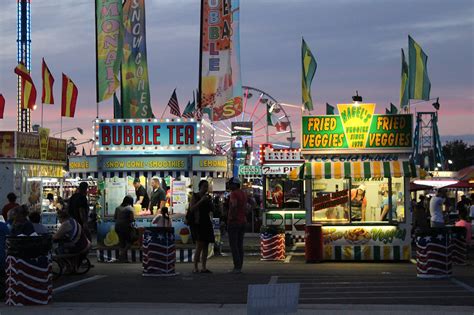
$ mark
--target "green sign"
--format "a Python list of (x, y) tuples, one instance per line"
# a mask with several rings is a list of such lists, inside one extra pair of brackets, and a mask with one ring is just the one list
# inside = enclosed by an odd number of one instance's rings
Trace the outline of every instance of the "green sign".
[(343, 151), (362, 151), (366, 149), (373, 151), (393, 150), (411, 152), (413, 143), (412, 128), (412, 114), (394, 115), (371, 115), (369, 114), (365, 116), (363, 121), (357, 117), (353, 117), (333, 115), (307, 116), (302, 117), (302, 151), (325, 151), (332, 152), (340, 150)]
[(262, 171), (261, 166), (257, 165), (240, 165), (238, 171), (238, 175), (241, 176), (260, 176), (262, 175)]

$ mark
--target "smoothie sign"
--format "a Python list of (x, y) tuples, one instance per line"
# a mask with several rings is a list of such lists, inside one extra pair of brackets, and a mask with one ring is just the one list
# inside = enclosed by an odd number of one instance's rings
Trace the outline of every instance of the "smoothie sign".
[(201, 143), (199, 135), (201, 124), (198, 122), (160, 122), (136, 120), (136, 122), (125, 122), (118, 120), (110, 122), (102, 121), (96, 124), (96, 147), (98, 154), (141, 154), (148, 153), (159, 150), (161, 154), (183, 154), (183, 150), (187, 153), (199, 153), (201, 148)]
[(338, 104), (339, 115), (304, 116), (302, 119), (302, 149), (305, 151), (329, 151), (334, 152), (335, 150), (350, 151), (353, 149), (365, 149), (369, 150), (374, 149), (391, 149), (410, 152), (412, 148), (412, 115), (408, 114), (396, 115), (380, 115), (374, 114), (375, 108), (375, 104), (362, 104), (358, 105), (350, 104)]

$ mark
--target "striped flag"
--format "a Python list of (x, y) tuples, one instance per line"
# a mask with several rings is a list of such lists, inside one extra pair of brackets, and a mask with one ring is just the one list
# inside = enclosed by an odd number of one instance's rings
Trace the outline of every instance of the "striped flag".
[(390, 109), (387, 109), (386, 107), (385, 113), (388, 114), (394, 114), (392, 115), (398, 114), (398, 110), (396, 106), (392, 103), (390, 103)]
[(114, 118), (117, 119), (123, 118), (123, 115), (121, 105), (117, 97), (115, 92), (114, 91), (113, 98), (114, 114)]
[(76, 86), (72, 80), (67, 76), (63, 72), (62, 77), (62, 98), (61, 117), (74, 117), (75, 113), (76, 104), (78, 95), (78, 90)]
[(309, 48), (303, 38), (302, 40), (302, 97), (302, 101), (304, 105), (304, 109), (309, 110), (309, 111), (313, 110), (313, 104), (311, 94), (311, 84), (317, 68), (317, 64), (315, 59)]
[(178, 117), (181, 117), (181, 113), (179, 107), (176, 91), (176, 89), (175, 89), (172, 94), (168, 103), (168, 105), (170, 108), (170, 113)]
[(45, 104), (54, 104), (53, 87), (54, 82), (54, 78), (51, 73), (43, 57), (42, 62), (42, 78), (43, 82), (42, 97), (42, 103)]
[(14, 71), (21, 79), (21, 99), (22, 109), (28, 109), (32, 110), (35, 108), (36, 98), (37, 94), (35, 86), (31, 78), (29, 71), (23, 63), (19, 63), (17, 67), (16, 67)]
[(3, 119), (4, 117), (5, 100), (5, 99), (1, 93), (0, 96), (0, 119)]
[(194, 91), (193, 92), (193, 101), (188, 101), (188, 103), (186, 107), (183, 112), (182, 117), (187, 118), (194, 118), (196, 111), (196, 105)]
[(402, 48), (401, 50), (402, 64), (401, 73), (401, 77), (400, 98), (400, 108), (404, 109), (404, 107), (408, 106), (409, 100), (409, 91), (408, 70), (408, 65), (405, 58), (404, 50)]
[(427, 61), (428, 57), (423, 51), (420, 45), (417, 43), (409, 36), (409, 69), (408, 73), (409, 97), (411, 99), (425, 100), (429, 100), (430, 96), (430, 91), (431, 85), (430, 81), (428, 77), (427, 68)]
[(335, 107), (331, 105), (328, 103), (326, 103), (326, 115), (335, 115)]

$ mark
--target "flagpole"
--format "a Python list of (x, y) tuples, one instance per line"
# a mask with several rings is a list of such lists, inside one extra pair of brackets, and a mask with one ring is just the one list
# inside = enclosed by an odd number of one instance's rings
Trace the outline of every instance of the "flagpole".
[(198, 91), (196, 107), (198, 109), (202, 108), (201, 100), (202, 90), (201, 92), (202, 86), (202, 60), (203, 38), (203, 28), (204, 6), (204, 0), (201, 0), (200, 14), (200, 18), (199, 49), (199, 68), (198, 75), (199, 73), (198, 84)]
[[(95, 44), (96, 64), (95, 62), (96, 70), (96, 117), (98, 120), (99, 116), (99, 89), (98, 76), (99, 78), (98, 71), (98, 60), (97, 56), (98, 48), (98, 44), (97, 31), (98, 27), (97, 22), (97, 1), (94, 1), (95, 5), (94, 17), (95, 23)], [(61, 118), (62, 120), (62, 115)]]
[(161, 119), (163, 119), (163, 117), (165, 113), (168, 106), (167, 104), (164, 109), (160, 118)]
[(44, 108), (44, 104), (42, 101), (41, 106), (42, 104), (41, 109), (41, 126), (43, 129), (43, 114)]
[(61, 113), (60, 126), (60, 137), (62, 140), (62, 129), (63, 129), (62, 127), (63, 123), (62, 125), (63, 119), (63, 117)]

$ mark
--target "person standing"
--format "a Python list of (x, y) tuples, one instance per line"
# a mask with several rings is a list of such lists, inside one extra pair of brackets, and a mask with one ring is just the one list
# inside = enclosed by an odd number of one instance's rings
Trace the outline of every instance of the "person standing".
[(69, 216), (73, 218), (76, 222), (80, 224), (84, 233), (90, 242), (92, 239), (90, 231), (88, 227), (89, 207), (89, 203), (87, 197), (88, 186), (87, 182), (81, 182), (77, 190), (71, 197), (69, 200), (68, 206), (69, 212)]
[(232, 252), (234, 268), (231, 272), (232, 273), (240, 274), (242, 271), (244, 255), (243, 247), (243, 243), (246, 221), (247, 197), (245, 192), (241, 190), (241, 184), (239, 178), (233, 177), (228, 184), (231, 191), (229, 203), (229, 209), (227, 221), (227, 227), (228, 231), (229, 243)]
[(152, 224), (156, 224), (157, 227), (165, 227), (167, 228), (172, 227), (171, 219), (168, 212), (168, 208), (167, 207), (163, 207), (159, 210), (160, 212), (160, 214), (159, 214), (153, 219)]
[(444, 227), (445, 225), (443, 211), (444, 196), (444, 192), (442, 190), (438, 190), (436, 196), (432, 197), (429, 204), (429, 208), (431, 217), (430, 220), (430, 224), (432, 228), (440, 227)]
[(198, 185), (199, 191), (193, 195), (189, 211), (192, 213), (192, 228), (194, 231), (196, 243), (196, 248), (193, 273), (198, 273), (199, 271), (198, 266), (200, 259), (202, 263), (201, 273), (212, 273), (207, 267), (208, 245), (215, 242), (213, 226), (211, 220), (210, 215), (213, 209), (212, 197), (208, 194), (209, 184), (206, 180), (201, 180)]
[(466, 229), (466, 239), (467, 247), (469, 248), (471, 244), (472, 240), (472, 227), (470, 222), (468, 222), (467, 215), (467, 210), (466, 208), (463, 208), (459, 209), (459, 219), (455, 224), (456, 227), (462, 227)]
[(19, 205), (17, 202), (16, 204), (17, 196), (12, 192), (7, 195), (8, 203), (3, 207), (2, 212), (4, 219), (6, 222), (8, 219), (8, 212), (12, 209), (18, 207)]
[(133, 185), (135, 189), (136, 197), (137, 198), (135, 204), (141, 205), (142, 209), (148, 209), (149, 203), (149, 197), (147, 193), (145, 188), (142, 186), (139, 178), (135, 178), (133, 182)]
[(152, 185), (152, 191), (150, 201), (149, 210), (152, 215), (154, 214), (154, 207), (157, 207), (157, 211), (158, 210), (156, 214), (159, 214), (159, 210), (163, 208), (165, 206), (166, 202), (166, 194), (164, 190), (160, 187), (159, 178), (155, 176), (155, 177), (152, 178), (151, 187)]
[(121, 205), (116, 208), (114, 216), (115, 224), (115, 230), (119, 238), (119, 262), (128, 262), (127, 251), (135, 240), (133, 239), (134, 229), (133, 225), (134, 221), (133, 202), (133, 198), (130, 196), (125, 196)]

